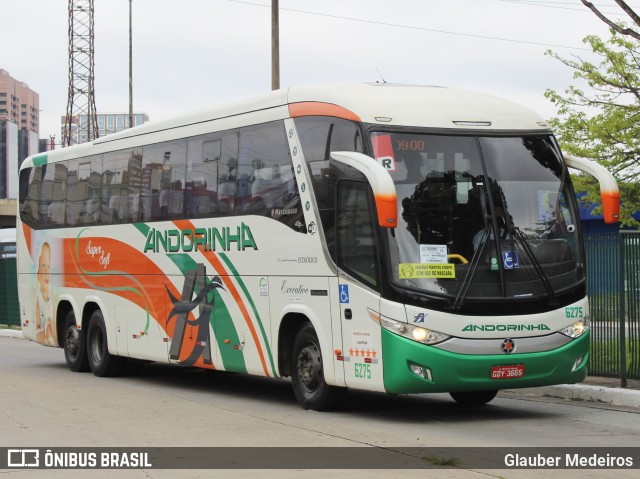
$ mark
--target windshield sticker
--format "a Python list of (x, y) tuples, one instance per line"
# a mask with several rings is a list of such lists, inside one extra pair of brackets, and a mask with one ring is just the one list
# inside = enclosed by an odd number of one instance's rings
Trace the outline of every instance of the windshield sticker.
[(519, 260), (518, 255), (516, 251), (503, 251), (502, 253), (503, 265), (506, 270), (515, 269), (519, 269)]
[(399, 279), (412, 279), (435, 278), (442, 278), (455, 279), (455, 264), (438, 264), (408, 263), (403, 263), (399, 265)]
[(371, 138), (376, 159), (388, 172), (396, 172), (396, 165), (392, 147), (391, 136), (389, 135), (376, 135)]
[(438, 264), (444, 264), (448, 263), (447, 252), (447, 245), (430, 245), (420, 244), (420, 263), (424, 263), (431, 264), (435, 263)]

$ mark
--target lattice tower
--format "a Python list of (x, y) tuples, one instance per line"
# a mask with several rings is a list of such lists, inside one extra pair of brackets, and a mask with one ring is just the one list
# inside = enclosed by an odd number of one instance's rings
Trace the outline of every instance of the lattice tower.
[[(90, 141), (98, 137), (97, 118), (95, 103), (94, 78), (94, 0), (69, 0), (68, 4), (69, 78), (68, 98), (65, 127), (63, 133), (63, 146), (68, 146), (76, 141), (80, 143)], [(77, 137), (73, 132), (77, 128)]]

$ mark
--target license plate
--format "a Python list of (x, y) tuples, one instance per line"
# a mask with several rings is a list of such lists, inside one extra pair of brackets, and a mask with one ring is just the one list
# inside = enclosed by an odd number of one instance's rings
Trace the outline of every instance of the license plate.
[(523, 377), (525, 368), (521, 363), (520, 365), (513, 365), (493, 366), (491, 369), (491, 379), (497, 380), (500, 379), (510, 379)]

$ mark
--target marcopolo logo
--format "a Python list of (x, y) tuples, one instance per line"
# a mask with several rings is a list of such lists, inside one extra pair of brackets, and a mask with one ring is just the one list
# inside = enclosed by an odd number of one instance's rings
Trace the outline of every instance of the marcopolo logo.
[(479, 331), (488, 332), (492, 332), (496, 331), (500, 332), (517, 331), (550, 331), (550, 328), (545, 324), (541, 323), (536, 325), (516, 324), (496, 324), (474, 325), (470, 324), (465, 326), (461, 331), (472, 332)]
[(205, 251), (229, 251), (235, 248), (238, 252), (250, 248), (256, 250), (258, 249), (250, 228), (246, 224), (242, 223), (234, 229), (229, 227), (215, 228), (200, 228), (179, 230), (175, 229), (168, 230), (150, 229), (147, 235), (144, 251), (161, 252), (186, 252), (197, 251), (199, 246)]

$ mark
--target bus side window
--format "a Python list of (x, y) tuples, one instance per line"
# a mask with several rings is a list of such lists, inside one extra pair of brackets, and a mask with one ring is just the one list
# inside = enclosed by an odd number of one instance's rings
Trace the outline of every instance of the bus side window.
[(340, 118), (308, 116), (295, 119), (296, 130), (301, 143), (305, 161), (311, 178), (312, 186), (320, 218), (329, 250), (333, 258), (335, 250), (335, 186), (329, 178), (331, 151), (352, 151), (363, 152), (361, 137), (357, 124)]
[(20, 173), (19, 184), (19, 195), (21, 220), (28, 225), (32, 227), (37, 227), (39, 220), (37, 202), (37, 194), (40, 190), (39, 185), (36, 185), (34, 180), (36, 175), (36, 167), (22, 169)]
[(79, 159), (68, 161), (67, 189), (66, 196), (66, 226), (72, 226), (93, 225), (97, 224), (101, 221), (100, 198), (102, 171), (102, 159), (100, 155)]
[(241, 129), (238, 169), (238, 180), (236, 192), (236, 209), (244, 213), (270, 217), (279, 221), (297, 231), (305, 231), (302, 208), (283, 121), (276, 121)]
[(378, 287), (378, 266), (373, 215), (374, 208), (371, 199), (369, 184), (349, 181), (341, 181), (338, 186), (337, 227), (338, 247), (338, 266), (373, 288)]
[(238, 151), (238, 130), (228, 130), (227, 131), (198, 136), (189, 139), (187, 151), (186, 206), (187, 217), (192, 218), (214, 217), (233, 214), (236, 183), (236, 174)]
[(132, 149), (128, 150), (121, 150), (105, 154), (103, 161), (102, 194), (101, 208), (105, 215), (103, 219), (103, 223), (125, 223), (138, 220), (140, 204), (139, 191), (140, 193), (142, 156), (140, 149)]
[(43, 165), (42, 170), (43, 172), (39, 213), (41, 218), (41, 224), (44, 226), (60, 226), (65, 224), (67, 170), (67, 162), (58, 162)]
[(140, 210), (139, 217), (144, 221), (164, 220), (184, 217), (184, 188), (186, 172), (186, 155), (187, 143), (184, 139), (143, 146), (142, 173), (142, 178), (140, 194)]

